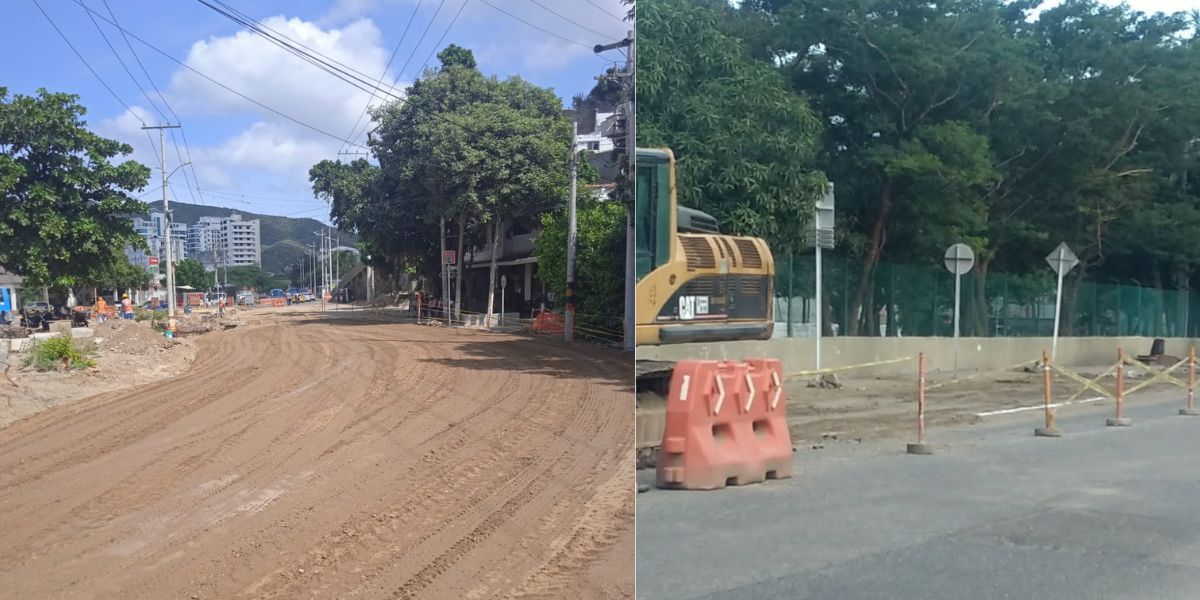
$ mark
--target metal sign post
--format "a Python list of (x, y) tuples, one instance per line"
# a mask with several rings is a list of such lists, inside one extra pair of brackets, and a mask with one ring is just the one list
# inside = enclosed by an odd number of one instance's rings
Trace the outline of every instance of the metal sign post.
[(957, 378), (959, 362), (960, 313), (961, 301), (961, 277), (972, 269), (974, 264), (974, 257), (973, 252), (966, 244), (958, 243), (948, 248), (944, 256), (945, 267), (955, 276), (955, 292), (953, 316), (954, 336), (954, 377)]
[(822, 266), (822, 250), (827, 248), (831, 250), (834, 246), (835, 208), (834, 183), (830, 181), (826, 193), (815, 203), (814, 232), (813, 244), (815, 248), (815, 314), (814, 323), (816, 327), (815, 336), (815, 364), (818, 371), (821, 367), (821, 339), (823, 335)]
[(1051, 360), (1055, 360), (1059, 332), (1062, 300), (1063, 285), (1065, 274), (1071, 271), (1079, 262), (1076, 256), (1066, 243), (1062, 242), (1045, 258), (1057, 275), (1057, 286), (1051, 356)]
[(500, 317), (499, 321), (502, 328), (504, 324), (505, 304), (505, 293), (507, 282), (507, 276), (502, 274), (500, 279), (501, 289), (501, 310)]

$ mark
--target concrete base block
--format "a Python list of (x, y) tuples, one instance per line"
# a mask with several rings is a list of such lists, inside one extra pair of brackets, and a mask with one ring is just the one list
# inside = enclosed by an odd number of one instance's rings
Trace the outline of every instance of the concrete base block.
[(71, 326), (71, 321), (67, 320), (62, 320), (58, 321), (50, 321), (49, 328), (50, 332), (55, 333), (68, 333), (72, 327)]
[(8, 348), (10, 352), (15, 353), (25, 352), (31, 347), (33, 342), (32, 338), (13, 338), (15, 339), (3, 340), (8, 343)]
[(60, 332), (53, 331), (51, 332), (37, 332), (32, 334), (29, 338), (35, 341), (39, 341), (56, 337), (59, 337), (63, 334)]
[(1046, 437), (1055, 438), (1062, 437), (1062, 431), (1055, 427), (1051, 428), (1042, 427), (1034, 429), (1034, 434), (1037, 437)]
[(1110, 427), (1128, 427), (1132, 425), (1131, 419), (1127, 417), (1122, 417), (1120, 418), (1111, 418), (1106, 420), (1106, 425)]
[(1179, 415), (1184, 416), (1200, 416), (1200, 410), (1183, 408), (1185, 409), (1179, 409)]
[(933, 446), (927, 443), (909, 443), (907, 446), (907, 453), (915, 455), (933, 455)]
[(83, 327), (71, 328), (70, 333), (71, 337), (75, 339), (82, 339), (94, 337), (95, 333), (94, 329)]

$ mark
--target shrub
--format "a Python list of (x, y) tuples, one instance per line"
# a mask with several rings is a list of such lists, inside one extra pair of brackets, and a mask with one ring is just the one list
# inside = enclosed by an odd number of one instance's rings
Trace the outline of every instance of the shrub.
[(94, 343), (79, 345), (70, 336), (57, 336), (35, 343), (29, 352), (24, 358), (23, 367), (32, 367), (38, 371), (52, 371), (60, 368), (81, 369), (92, 367), (96, 363), (88, 356), (95, 353), (95, 347)]

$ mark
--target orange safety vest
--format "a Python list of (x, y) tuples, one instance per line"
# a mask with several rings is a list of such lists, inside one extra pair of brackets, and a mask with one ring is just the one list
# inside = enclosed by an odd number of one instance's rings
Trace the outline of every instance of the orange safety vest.
[(99, 313), (107, 313), (108, 308), (106, 303), (102, 298), (98, 298), (96, 302), (96, 311)]

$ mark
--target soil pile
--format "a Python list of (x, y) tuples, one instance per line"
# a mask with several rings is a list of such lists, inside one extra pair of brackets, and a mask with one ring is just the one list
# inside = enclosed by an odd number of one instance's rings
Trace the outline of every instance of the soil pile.
[(143, 355), (161, 352), (177, 343), (150, 329), (148, 325), (134, 321), (110, 319), (95, 326), (95, 336), (100, 339), (99, 345), (102, 350), (124, 354)]

